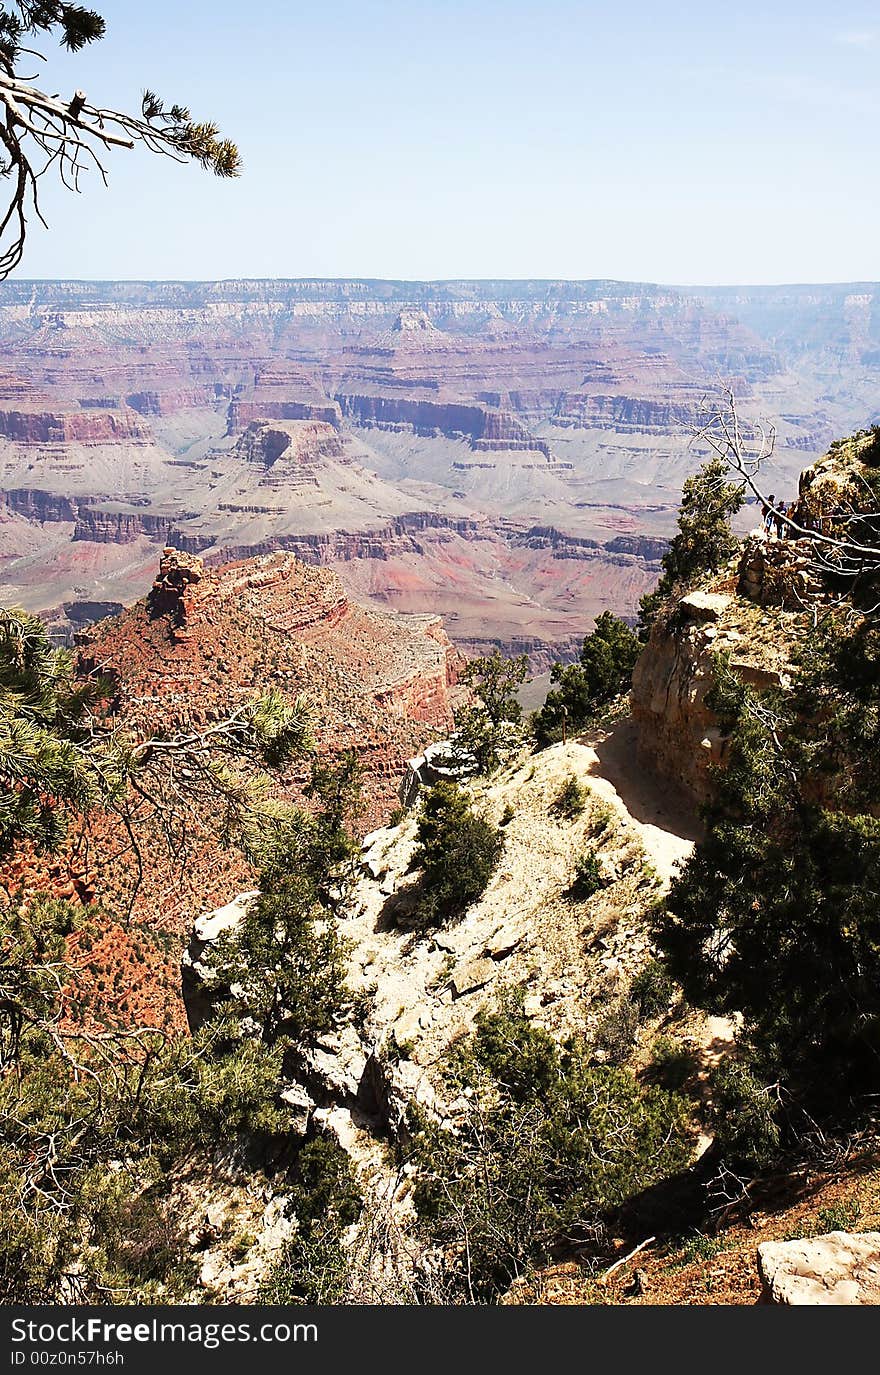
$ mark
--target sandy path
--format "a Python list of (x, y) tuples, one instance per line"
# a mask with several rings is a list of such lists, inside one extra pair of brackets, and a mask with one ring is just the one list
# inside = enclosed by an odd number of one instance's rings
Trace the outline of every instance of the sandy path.
[(642, 768), (637, 761), (635, 723), (627, 719), (608, 731), (580, 738), (572, 748), (577, 751), (572, 761), (579, 773), (587, 775), (589, 786), (633, 825), (640, 837), (650, 860), (664, 884), (668, 884), (680, 862), (688, 857), (701, 833), (700, 821), (695, 806), (679, 788)]

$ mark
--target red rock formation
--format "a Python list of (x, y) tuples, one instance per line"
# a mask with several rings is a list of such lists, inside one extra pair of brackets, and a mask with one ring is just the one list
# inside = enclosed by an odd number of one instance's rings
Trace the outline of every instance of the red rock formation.
[(301, 420), (319, 421), (328, 425), (339, 426), (339, 410), (335, 405), (303, 402), (270, 400), (248, 401), (234, 400), (230, 403), (228, 421), (228, 433), (233, 434), (255, 422), (274, 420), (296, 421)]
[(135, 445), (148, 442), (149, 433), (134, 411), (97, 410), (58, 414), (0, 410), (0, 436), (18, 443), (29, 445), (61, 444), (72, 443), (87, 445), (127, 443)]
[(366, 754), (372, 818), (394, 796), (388, 781), (397, 779), (412, 751), (426, 739), (424, 725), (443, 733), (452, 725), (449, 693), (459, 661), (436, 617), (407, 616), (364, 609), (349, 601), (338, 579), (328, 571), (305, 565), (289, 554), (277, 553), (211, 569), (176, 549), (163, 550), (158, 575), (148, 599), (80, 636), (83, 666), (112, 664), (119, 688), (122, 724), (140, 733), (160, 723), (183, 728), (213, 719), (270, 682), (293, 694), (305, 691), (315, 702), (316, 733), (326, 748), (355, 747)]
[[(212, 569), (172, 548), (164, 549), (152, 590), (145, 600), (77, 636), (79, 669), (111, 674), (115, 684), (113, 724), (135, 738), (205, 726), (270, 686), (292, 697), (305, 693), (310, 702), (318, 751), (326, 754), (355, 749), (365, 772), (364, 831), (387, 818), (408, 758), (451, 727), (450, 693), (460, 662), (437, 619), (368, 611), (350, 602), (333, 573), (304, 565), (288, 554), (276, 554)], [(113, 920), (127, 913), (136, 871), (135, 857), (124, 829), (113, 814), (93, 817), (89, 845), (72, 843), (66, 855), (46, 860), (24, 847), (0, 877), (13, 888), (20, 882), (74, 900), (98, 902), (107, 914), (97, 935), (102, 962), (119, 966), (114, 1005), (103, 1010), (126, 1012), (159, 1025), (180, 1024), (179, 991), (171, 981), (172, 957), (139, 955), (138, 925), (181, 936), (198, 914), (254, 880), (240, 855), (221, 846), (203, 817), (191, 817), (191, 852), (184, 870), (173, 863), (159, 834), (141, 835), (143, 876), (127, 932)], [(277, 776), (278, 795), (298, 798), (309, 771), (305, 761), (296, 761)]]
[(259, 464), (268, 470), (277, 468), (275, 476), (288, 472), (295, 473), (298, 468), (314, 468), (324, 457), (342, 457), (344, 450), (343, 442), (333, 424), (318, 420), (294, 419), (287, 422), (283, 428), (276, 428), (258, 421), (250, 424), (239, 440), (235, 451), (248, 462)]
[(549, 446), (531, 436), (524, 426), (511, 415), (479, 405), (376, 395), (336, 394), (343, 415), (360, 425), (384, 428), (411, 427), (416, 433), (427, 435), (438, 433), (452, 438), (467, 437), (475, 448), (526, 448), (543, 452), (549, 457)]

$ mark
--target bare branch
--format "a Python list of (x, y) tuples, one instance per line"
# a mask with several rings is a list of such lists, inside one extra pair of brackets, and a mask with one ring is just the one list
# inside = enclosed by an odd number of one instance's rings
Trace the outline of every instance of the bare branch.
[(737, 475), (765, 509), (773, 510), (777, 521), (791, 536), (811, 541), (816, 572), (853, 582), (866, 575), (880, 572), (880, 545), (850, 536), (849, 529), (873, 520), (880, 523), (880, 511), (857, 511), (852, 508), (835, 511), (823, 519), (823, 528), (809, 527), (783, 509), (777, 508), (759, 484), (761, 470), (774, 453), (777, 433), (775, 426), (766, 427), (760, 420), (743, 427), (733, 391), (725, 387), (723, 404), (711, 406), (705, 397), (702, 406), (707, 419), (695, 429), (692, 442), (705, 444), (722, 459), (730, 470)]

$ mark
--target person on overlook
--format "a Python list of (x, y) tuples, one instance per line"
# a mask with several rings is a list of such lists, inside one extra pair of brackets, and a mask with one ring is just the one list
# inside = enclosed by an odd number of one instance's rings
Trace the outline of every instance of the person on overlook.
[(768, 498), (766, 502), (762, 503), (761, 511), (764, 529), (766, 538), (771, 538), (773, 534), (776, 519), (775, 502), (775, 495), (771, 494)]

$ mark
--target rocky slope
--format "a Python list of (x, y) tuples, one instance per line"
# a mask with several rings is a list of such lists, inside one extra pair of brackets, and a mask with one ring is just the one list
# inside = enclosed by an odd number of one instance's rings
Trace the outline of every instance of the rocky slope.
[[(404, 1229), (411, 1212), (408, 1176), (392, 1165), (384, 1143), (405, 1131), (405, 1112), (412, 1101), (451, 1124), (462, 1106), (449, 1101), (442, 1070), (454, 1045), (473, 1030), (479, 1010), (494, 1005), (504, 988), (523, 987), (527, 1015), (558, 1036), (591, 1030), (650, 956), (648, 914), (662, 886), (640, 832), (619, 796), (597, 777), (591, 748), (574, 742), (517, 759), (491, 781), (469, 785), (475, 806), (488, 820), (503, 824), (504, 854), (484, 896), (453, 926), (416, 936), (395, 921), (412, 899), (417, 878), (410, 866), (415, 840), (415, 817), (364, 838), (360, 879), (340, 928), (348, 943), (348, 977), (358, 1014), (310, 1052), (285, 1091), (298, 1134), (319, 1128), (333, 1133), (352, 1158), (369, 1201), (368, 1217), (385, 1217)], [(202, 1283), (219, 1300), (246, 1299), (296, 1221), (279, 1230), (274, 1223), (286, 1214), (286, 1196), (275, 1194), (264, 1223), (265, 1198), (256, 1208), (239, 1193), (232, 1207), (228, 1207), (203, 1256)], [(203, 974), (205, 949), (240, 918), (250, 896), (246, 893), (196, 922), (185, 964), (184, 986), (192, 1021), (199, 1024), (212, 994)], [(591, 899), (576, 902), (568, 893), (578, 855), (591, 842), (601, 846), (603, 886)], [(562, 783), (573, 774), (588, 791), (584, 812), (568, 821), (555, 816), (552, 805)], [(235, 1255), (232, 1241), (246, 1225), (253, 1242), (246, 1256)]]

